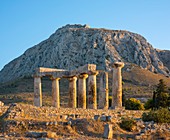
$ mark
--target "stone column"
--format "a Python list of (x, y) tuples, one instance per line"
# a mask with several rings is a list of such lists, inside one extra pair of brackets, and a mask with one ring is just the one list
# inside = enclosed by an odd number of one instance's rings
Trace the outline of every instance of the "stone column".
[(99, 76), (100, 74), (100, 78), (99, 93), (99, 104), (98, 102), (99, 106), (99, 109), (108, 109), (109, 105), (109, 98), (107, 97), (109, 97), (108, 82), (108, 73), (106, 72), (100, 72)]
[(42, 94), (41, 81), (41, 77), (37, 76), (35, 76), (34, 79), (34, 105), (39, 107), (42, 106)]
[(96, 72), (91, 72), (88, 79), (88, 108), (93, 109), (97, 109), (97, 96), (96, 81), (96, 75), (98, 74), (97, 70)]
[(122, 62), (115, 62), (113, 65), (113, 80), (112, 84), (113, 82), (112, 87), (112, 108), (114, 108), (115, 110), (116, 107), (121, 108), (122, 106), (122, 79), (121, 70), (124, 66), (124, 63)]
[(59, 87), (59, 82), (60, 78), (52, 78), (52, 106), (57, 107), (55, 108), (60, 108), (60, 100)]
[(78, 107), (81, 108), (86, 109), (86, 79), (88, 76), (88, 74), (82, 74), (79, 76), (78, 85)]
[(75, 76), (70, 78), (69, 79), (69, 105), (68, 103), (69, 107), (74, 108), (78, 107), (77, 106), (77, 90), (76, 85), (77, 77)]

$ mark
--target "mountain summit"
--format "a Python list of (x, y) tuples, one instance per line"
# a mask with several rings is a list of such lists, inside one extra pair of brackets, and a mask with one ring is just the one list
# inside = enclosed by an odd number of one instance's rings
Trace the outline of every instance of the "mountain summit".
[(60, 28), (46, 40), (45, 40), (29, 49), (25, 51), (23, 55), (15, 59), (6, 65), (4, 67), (0, 72), (0, 82), (5, 82), (21, 77), (32, 75), (36, 67), (45, 67), (67, 69), (74, 69), (80, 66), (84, 65), (88, 63), (97, 65), (97, 69), (106, 70), (110, 70), (110, 66), (109, 64), (116, 61), (120, 61), (137, 64), (139, 66), (144, 69), (150, 70), (151, 72), (164, 74), (166, 76), (170, 76), (170, 59), (170, 51), (163, 51), (155, 49), (149, 44), (145, 38), (138, 34), (127, 31), (119, 30), (111, 30), (100, 28), (91, 28), (87, 25), (74, 25), (67, 25)]

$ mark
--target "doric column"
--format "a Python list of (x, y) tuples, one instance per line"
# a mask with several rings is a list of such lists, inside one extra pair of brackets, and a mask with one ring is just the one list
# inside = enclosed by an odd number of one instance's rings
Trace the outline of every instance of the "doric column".
[(100, 72), (99, 76), (100, 74), (100, 78), (99, 93), (99, 103), (98, 103), (99, 105), (99, 109), (108, 109), (109, 105), (109, 101), (108, 96), (109, 96), (108, 85), (108, 73), (106, 72)]
[(121, 107), (122, 107), (122, 79), (121, 70), (124, 66), (124, 63), (122, 62), (115, 62), (113, 65), (113, 80), (112, 84), (113, 82), (112, 89), (112, 108)]
[(78, 107), (81, 108), (86, 109), (86, 79), (88, 76), (88, 74), (81, 74), (80, 76), (79, 74), (78, 87)]
[(96, 75), (98, 74), (97, 70), (96, 72), (91, 72), (88, 79), (88, 108), (93, 109), (97, 109), (97, 96), (96, 81)]
[(75, 76), (70, 78), (69, 79), (69, 105), (68, 103), (69, 107), (74, 108), (78, 107), (77, 106), (77, 90), (76, 85), (77, 77)]
[(55, 108), (60, 108), (60, 99), (59, 86), (59, 82), (60, 78), (51, 78), (52, 80), (52, 106), (57, 107)]
[(38, 106), (42, 106), (42, 94), (41, 81), (41, 77), (37, 76), (34, 76), (34, 105), (40, 107)]

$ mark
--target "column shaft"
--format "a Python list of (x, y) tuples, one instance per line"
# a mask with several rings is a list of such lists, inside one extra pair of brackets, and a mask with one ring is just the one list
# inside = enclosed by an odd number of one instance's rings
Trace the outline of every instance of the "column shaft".
[(97, 109), (97, 96), (96, 81), (96, 75), (99, 73), (95, 72), (97, 73), (91, 73), (93, 74), (89, 75), (88, 82), (88, 108), (93, 109)]
[(118, 62), (114, 64), (113, 76), (113, 80), (112, 84), (113, 82), (112, 89), (112, 108), (118, 107), (122, 107), (122, 79), (121, 70), (124, 65), (124, 63)]
[(76, 108), (77, 106), (77, 89), (76, 85), (77, 77), (73, 76), (75, 77), (69, 78), (69, 105), (68, 103), (69, 107), (73, 108)]
[(61, 78), (54, 78), (56, 79), (52, 79), (52, 105), (57, 108), (60, 108), (60, 99), (59, 86), (59, 79)]
[(86, 78), (89, 76), (87, 74), (83, 74), (79, 76), (78, 85), (78, 107), (81, 108), (86, 109)]
[(108, 109), (109, 105), (109, 101), (108, 96), (109, 96), (108, 85), (108, 73), (106, 72), (101, 72), (100, 75), (100, 80), (99, 95), (99, 101), (98, 105), (99, 103), (99, 108), (102, 109)]
[(34, 77), (34, 105), (37, 106), (42, 106), (42, 95), (41, 82), (41, 77)]

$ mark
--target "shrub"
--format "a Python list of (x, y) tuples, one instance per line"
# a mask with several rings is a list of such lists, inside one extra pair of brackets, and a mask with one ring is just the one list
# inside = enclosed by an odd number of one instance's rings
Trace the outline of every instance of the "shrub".
[(167, 108), (163, 108), (158, 110), (157, 111), (157, 120), (155, 120), (156, 122), (161, 123), (170, 123), (170, 112)]
[(122, 118), (120, 125), (121, 128), (128, 131), (133, 131), (133, 130), (136, 125), (136, 121), (134, 119), (128, 118)]
[(155, 111), (151, 111), (147, 113), (143, 113), (142, 118), (143, 121), (153, 121), (159, 123), (170, 123), (170, 111), (166, 108), (162, 108), (160, 109), (159, 109)]
[(144, 112), (142, 115), (142, 120), (146, 122), (149, 121), (155, 121), (156, 115), (155, 111), (151, 111), (147, 113)]
[(134, 98), (131, 98), (125, 101), (125, 108), (131, 110), (144, 110), (144, 107), (142, 103), (138, 100)]
[(145, 110), (146, 109), (150, 109), (153, 108), (153, 99), (151, 99), (147, 100), (147, 101), (144, 105)]

